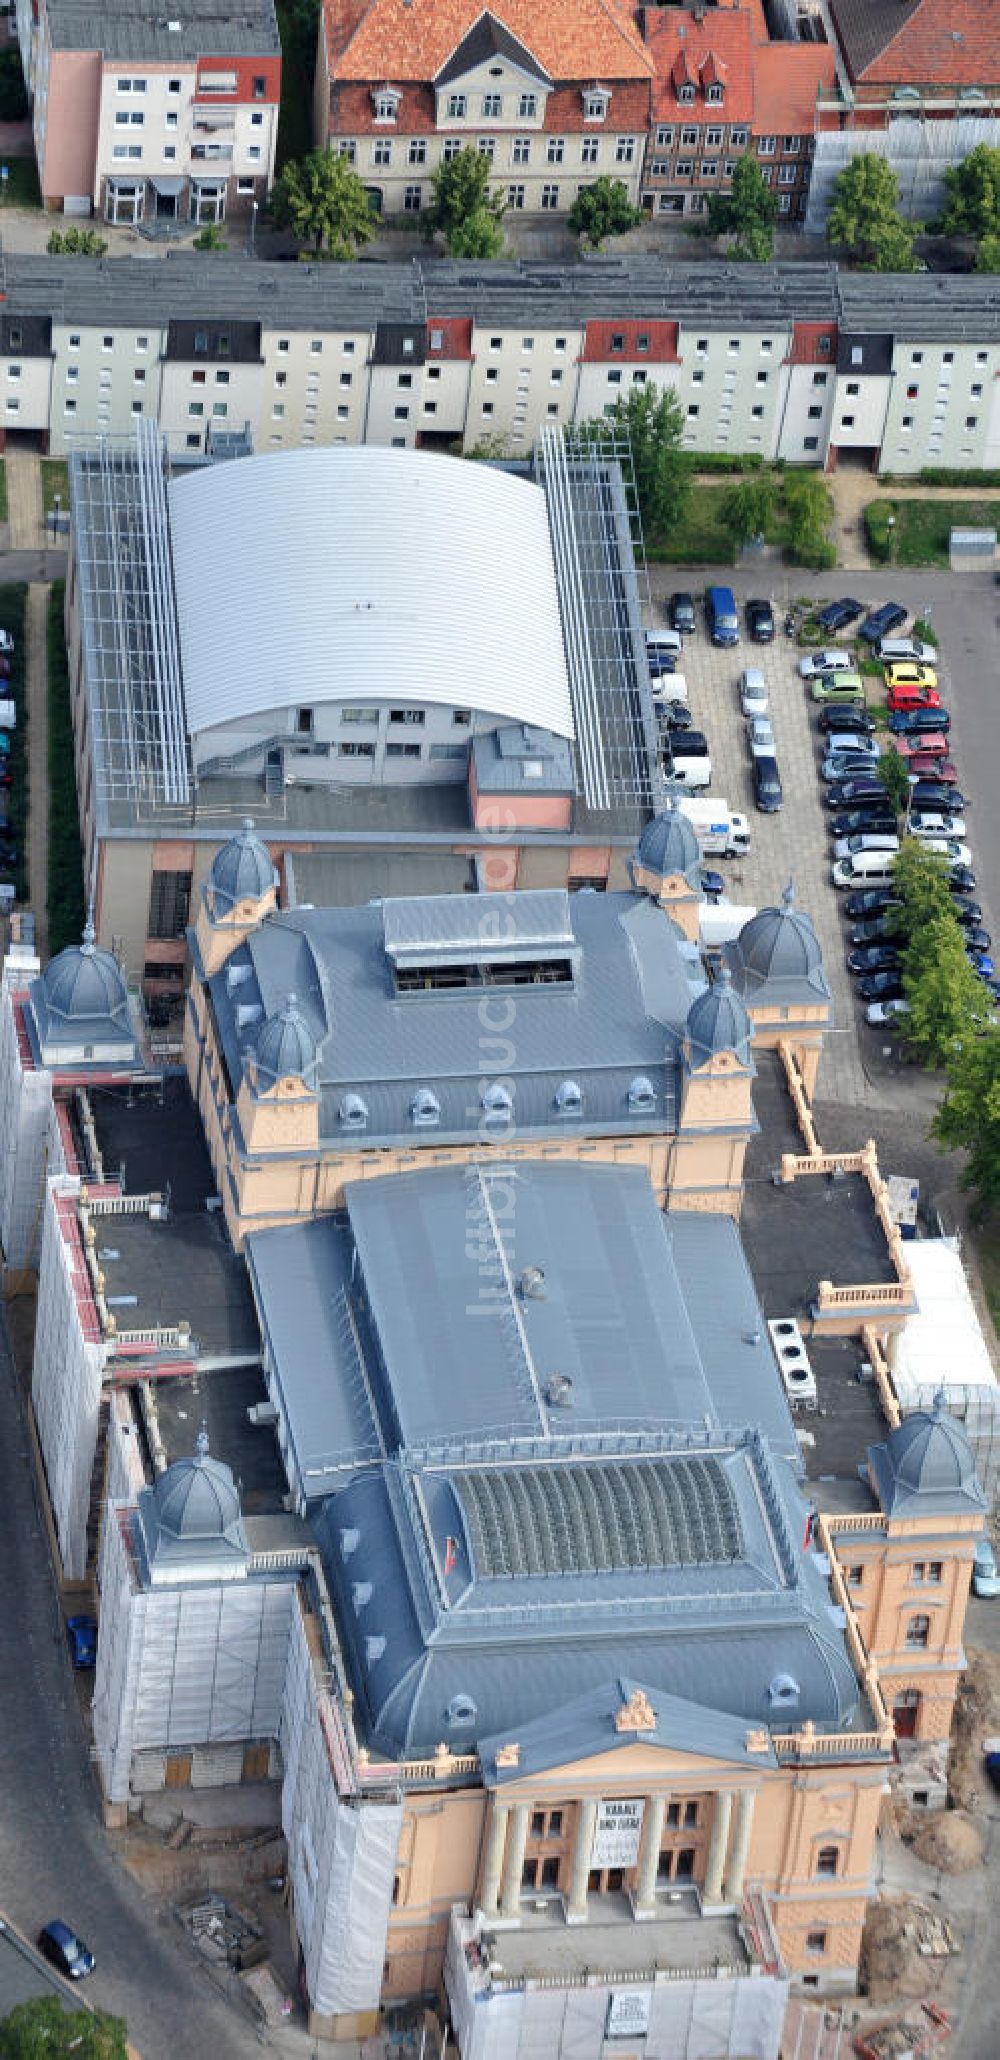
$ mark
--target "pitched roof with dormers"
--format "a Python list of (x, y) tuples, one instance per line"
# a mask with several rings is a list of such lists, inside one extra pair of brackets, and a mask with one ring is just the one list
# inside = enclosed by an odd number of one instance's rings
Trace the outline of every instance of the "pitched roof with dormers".
[(1000, 41), (995, 6), (972, 4), (972, 0), (832, 0), (833, 18), (852, 80), (888, 86), (898, 84), (956, 86), (978, 86), (987, 91), (1000, 79)]
[(503, 0), (494, 10), (484, 10), (480, 0), (372, 0), (360, 8), (354, 0), (324, 0), (327, 45), (331, 78), (372, 82), (429, 81), (454, 74), (451, 61), (466, 43), (472, 63), (483, 61), (479, 41), (488, 34), (510, 55), (512, 44), (523, 48), (541, 71), (554, 80), (598, 79), (608, 81), (649, 77), (654, 67), (628, 10), (615, 0), (513, 0)]
[[(754, 15), (748, 10), (713, 6), (699, 22), (693, 14), (677, 9), (647, 9), (644, 14), (646, 44), (655, 69), (653, 91), (655, 120), (662, 122), (682, 118), (687, 122), (750, 123), (753, 113)], [(723, 102), (709, 102), (705, 95), (712, 84), (723, 87)], [(694, 103), (681, 103), (678, 94), (684, 85), (695, 86)]]

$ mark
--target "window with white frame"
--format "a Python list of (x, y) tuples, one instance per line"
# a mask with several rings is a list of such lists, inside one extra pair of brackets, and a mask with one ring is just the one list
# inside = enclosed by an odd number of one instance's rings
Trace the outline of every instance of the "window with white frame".
[(797, 166), (781, 164), (778, 171), (778, 180), (779, 186), (791, 186), (795, 184), (797, 176)]
[(734, 127), (731, 132), (731, 143), (733, 148), (745, 148), (748, 140), (748, 130), (744, 127)]
[(423, 138), (411, 138), (408, 147), (408, 164), (412, 166), (424, 166), (427, 161), (427, 141)]
[(758, 137), (757, 146), (758, 154), (763, 156), (774, 155), (776, 147), (776, 139), (774, 135)]
[(670, 176), (670, 159), (660, 159), (654, 158), (651, 163), (650, 172), (651, 176), (657, 178)]
[(514, 211), (520, 211), (524, 209), (525, 203), (525, 186), (521, 184), (508, 185), (507, 194), (509, 208)]
[(135, 126), (144, 126), (145, 115), (144, 110), (127, 110), (116, 110), (114, 119), (116, 127)]
[(442, 158), (445, 163), (452, 162), (461, 152), (463, 145), (461, 138), (446, 138), (443, 143), (442, 150)]
[(677, 97), (680, 105), (690, 105), (694, 103), (695, 97), (695, 89), (693, 84), (687, 82), (679, 87)]
[(549, 164), (560, 164), (564, 161), (565, 149), (565, 138), (557, 136), (550, 136), (547, 141), (546, 160)]
[(593, 166), (599, 162), (600, 152), (600, 139), (595, 136), (584, 136), (581, 145), (581, 160), (583, 164)]
[(492, 164), (495, 158), (496, 146), (496, 139), (492, 137), (481, 138), (477, 139), (477, 151)]
[(673, 146), (674, 134), (672, 126), (658, 125), (655, 132), (655, 143), (657, 148), (669, 148)]
[(391, 140), (386, 138), (379, 138), (374, 140), (372, 147), (371, 159), (373, 166), (387, 168), (391, 165), (393, 148)]
[(541, 206), (544, 211), (553, 211), (557, 209), (559, 204), (559, 186), (555, 184), (546, 184), (542, 186), (541, 197)]
[(712, 82), (707, 87), (705, 96), (707, 105), (721, 105), (724, 100), (724, 89), (720, 82)]
[(520, 119), (532, 119), (536, 117), (538, 109), (538, 98), (536, 93), (521, 93), (518, 104), (518, 114)]
[(801, 139), (798, 135), (784, 136), (782, 146), (784, 154), (790, 156), (796, 156), (800, 153)]
[(636, 138), (628, 136), (619, 136), (616, 141), (615, 159), (617, 163), (630, 165), (635, 161), (636, 149)]
[(675, 176), (680, 179), (692, 177), (693, 167), (691, 160), (683, 160), (679, 159), (676, 163), (675, 170)]
[(340, 139), (337, 144), (336, 154), (352, 165), (356, 163), (357, 147), (354, 139)]
[(422, 204), (422, 187), (418, 184), (408, 185), (404, 188), (403, 204), (405, 212), (419, 212)]
[(698, 141), (698, 129), (693, 126), (686, 126), (681, 128), (679, 140), (681, 148), (692, 148), (696, 146)]
[(591, 88), (583, 93), (584, 119), (590, 121), (603, 121), (607, 115), (610, 98), (608, 93)]
[(708, 128), (705, 133), (705, 147), (709, 149), (717, 149), (721, 147), (723, 136), (723, 130), (717, 126)]
[(515, 137), (512, 142), (511, 153), (511, 161), (513, 165), (527, 165), (530, 161), (530, 137)]
[(467, 115), (467, 96), (463, 93), (453, 93), (448, 98), (446, 110), (447, 118), (451, 120), (462, 119)]
[(700, 175), (702, 179), (715, 179), (718, 174), (718, 160), (703, 160), (700, 165)]
[(401, 95), (393, 90), (383, 89), (374, 93), (374, 119), (378, 122), (396, 122)]
[(502, 112), (502, 96), (498, 93), (491, 92), (483, 94), (482, 107), (482, 119), (500, 119)]

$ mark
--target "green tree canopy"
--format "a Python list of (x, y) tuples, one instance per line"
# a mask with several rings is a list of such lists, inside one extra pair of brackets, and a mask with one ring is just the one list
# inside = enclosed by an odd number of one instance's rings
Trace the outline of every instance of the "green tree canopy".
[(871, 152), (852, 159), (834, 181), (833, 198), (826, 229), (827, 242), (848, 254), (861, 269), (888, 272), (906, 272), (915, 269), (913, 251), (914, 225), (903, 221), (899, 213), (899, 181), (884, 158)]
[(910, 790), (909, 776), (906, 762), (896, 748), (890, 747), (884, 751), (878, 762), (878, 775), (895, 810), (898, 814), (906, 807)]
[(0, 2060), (127, 2060), (126, 2022), (104, 2012), (67, 2009), (55, 1996), (49, 1995), (16, 2006), (0, 2024)]
[(722, 503), (722, 517), (737, 546), (744, 546), (765, 535), (773, 522), (776, 505), (776, 494), (774, 481), (771, 475), (762, 471), (745, 475), (725, 494)]
[(834, 511), (832, 494), (819, 473), (801, 468), (795, 468), (784, 475), (782, 498), (785, 524), (785, 549), (790, 559), (800, 564), (821, 566), (827, 562), (835, 562), (828, 534)]
[(441, 235), (450, 254), (464, 258), (498, 256), (503, 248), (503, 238), (498, 225), (507, 205), (502, 195), (490, 191), (490, 160), (470, 144), (464, 147), (451, 159), (440, 164), (432, 175), (433, 200), (421, 219), (423, 230), (428, 242), (436, 233)]
[(993, 1003), (985, 984), (973, 970), (967, 957), (963, 931), (952, 912), (936, 915), (911, 932), (903, 960), (903, 984), (910, 1011), (904, 1022), (906, 1038), (929, 1067), (941, 1066), (976, 1039), (986, 1027)]
[(893, 891), (902, 904), (902, 926), (908, 938), (916, 936), (924, 925), (944, 916), (954, 918), (953, 904), (948, 884), (947, 862), (943, 855), (925, 850), (919, 839), (907, 837), (893, 863)]
[(979, 239), (1000, 234), (1000, 150), (981, 144), (975, 148), (956, 166), (945, 167), (944, 176), (947, 199), (937, 226), (941, 234)]
[(975, 1190), (982, 1205), (994, 1207), (1000, 1202), (1000, 1031), (990, 1026), (983, 1035), (969, 1038), (948, 1056), (946, 1092), (931, 1127), (938, 1142), (945, 1148), (963, 1147), (969, 1155), (962, 1177), (962, 1185)]
[(685, 417), (674, 393), (646, 385), (631, 388), (627, 399), (617, 402), (610, 414), (581, 424), (581, 434), (599, 445), (627, 435), (631, 446), (632, 464), (640, 515), (647, 535), (664, 538), (676, 529), (687, 509), (694, 460), (683, 448)]
[(993, 273), (1000, 272), (1000, 233), (984, 236), (978, 244), (974, 265), (975, 271), (983, 273)]
[(52, 230), (45, 247), (50, 255), (79, 255), (91, 257), (101, 257), (107, 252), (108, 244), (91, 228), (83, 228), (74, 226), (65, 231)]
[(311, 245), (311, 256), (343, 262), (355, 259), (359, 248), (370, 241), (376, 233), (365, 186), (346, 158), (325, 147), (289, 163), (275, 183), (270, 202), (273, 217), (279, 226), (288, 227), (300, 242)]
[(731, 236), (734, 240), (729, 254), (738, 261), (769, 262), (773, 255), (777, 201), (764, 179), (756, 159), (748, 153), (737, 160), (729, 192), (710, 194), (707, 213), (707, 231), (714, 236)]
[(642, 212), (631, 204), (625, 183), (606, 174), (580, 189), (568, 215), (568, 226), (573, 233), (598, 250), (609, 237), (622, 236), (642, 221)]

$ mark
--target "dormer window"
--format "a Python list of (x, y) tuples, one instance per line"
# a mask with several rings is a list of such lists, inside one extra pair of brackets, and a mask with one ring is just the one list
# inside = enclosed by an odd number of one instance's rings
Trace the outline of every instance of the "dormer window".
[(655, 1109), (656, 1099), (652, 1081), (646, 1076), (636, 1076), (629, 1085), (628, 1094), (628, 1109), (631, 1114), (653, 1113)]
[(684, 83), (678, 87), (678, 100), (681, 105), (693, 105), (696, 98), (694, 84), (688, 83)]
[(487, 1088), (483, 1094), (481, 1104), (485, 1122), (490, 1125), (499, 1126), (509, 1124), (513, 1114), (513, 1103), (510, 1091), (501, 1084), (495, 1083)]
[(724, 100), (724, 89), (720, 83), (715, 82), (708, 85), (705, 94), (707, 105), (721, 105)]
[(561, 1116), (573, 1117), (581, 1115), (583, 1106), (583, 1096), (579, 1085), (575, 1080), (567, 1079), (560, 1083), (555, 1095), (555, 1108)]
[(432, 1126), (439, 1123), (441, 1114), (441, 1106), (436, 1094), (428, 1088), (422, 1088), (416, 1093), (410, 1104), (411, 1121), (417, 1126)]
[(401, 95), (398, 91), (389, 87), (383, 87), (373, 92), (374, 110), (374, 118), (376, 122), (385, 122), (394, 123), (397, 118)]
[(343, 1097), (338, 1109), (338, 1121), (342, 1129), (359, 1130), (365, 1128), (368, 1120), (368, 1108), (362, 1097), (358, 1093), (350, 1092)]
[(797, 1705), (800, 1695), (799, 1683), (788, 1673), (779, 1673), (769, 1682), (768, 1697), (771, 1707), (789, 1709)]
[(611, 96), (609, 90), (599, 87), (592, 87), (583, 92), (583, 111), (585, 121), (603, 122), (607, 117)]

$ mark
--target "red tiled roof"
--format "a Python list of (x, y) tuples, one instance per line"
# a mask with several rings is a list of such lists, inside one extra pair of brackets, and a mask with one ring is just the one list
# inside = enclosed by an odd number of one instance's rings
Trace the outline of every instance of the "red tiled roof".
[(833, 0), (833, 13), (852, 79), (872, 84), (977, 85), (988, 90), (1000, 81), (1000, 42), (996, 6), (984, 0), (886, 0)]
[[(820, 363), (827, 364), (836, 363), (837, 339), (837, 324), (801, 322), (797, 321), (794, 325), (791, 345), (787, 355), (787, 362), (799, 364)], [(821, 350), (820, 345), (823, 338), (826, 342), (826, 348)]]
[[(679, 325), (676, 321), (592, 320), (586, 323), (582, 360), (589, 362), (671, 363), (679, 362), (677, 349)], [(623, 338), (623, 348), (611, 350), (612, 335)], [(649, 339), (647, 348), (641, 351), (636, 347), (639, 334)]]
[[(466, 360), (472, 358), (473, 323), (471, 318), (460, 317), (438, 318), (430, 313), (427, 323), (428, 340), (427, 347), (427, 360)], [(439, 336), (441, 340), (439, 344), (433, 340)]]
[[(395, 123), (375, 122), (371, 88), (352, 82), (332, 86), (329, 134), (336, 136), (375, 135), (387, 137), (432, 134), (437, 130), (435, 95), (430, 85), (406, 85), (402, 89)], [(644, 135), (649, 123), (650, 83), (645, 79), (620, 82), (613, 88), (607, 119), (601, 126), (585, 121), (581, 89), (573, 86), (558, 87), (546, 96), (543, 132), (565, 134), (577, 132)], [(493, 122), (485, 123), (481, 132), (464, 132), (462, 141), (476, 142), (478, 133), (502, 136), (525, 129), (512, 118), (509, 128)], [(422, 168), (414, 167), (415, 177)]]
[[(431, 81), (483, 14), (482, 0), (372, 0), (361, 8), (355, 0), (324, 0), (327, 48), (333, 77), (378, 82)], [(498, 0), (494, 17), (525, 46), (552, 79), (632, 79), (650, 75), (652, 64), (630, 13), (616, 0)]]
[[(754, 18), (749, 10), (713, 6), (701, 22), (691, 14), (675, 9), (647, 9), (643, 16), (647, 45), (655, 67), (654, 96), (654, 120), (665, 121), (748, 123), (752, 118), (753, 98), (752, 73)], [(700, 81), (702, 89), (693, 105), (683, 105), (678, 101), (677, 85)], [(710, 106), (704, 98), (704, 87), (716, 81), (726, 86), (722, 104)]]
[(828, 92), (836, 83), (836, 73), (833, 51), (827, 44), (774, 44), (755, 47), (753, 54), (753, 133), (807, 135), (813, 133), (817, 90), (821, 87)]

